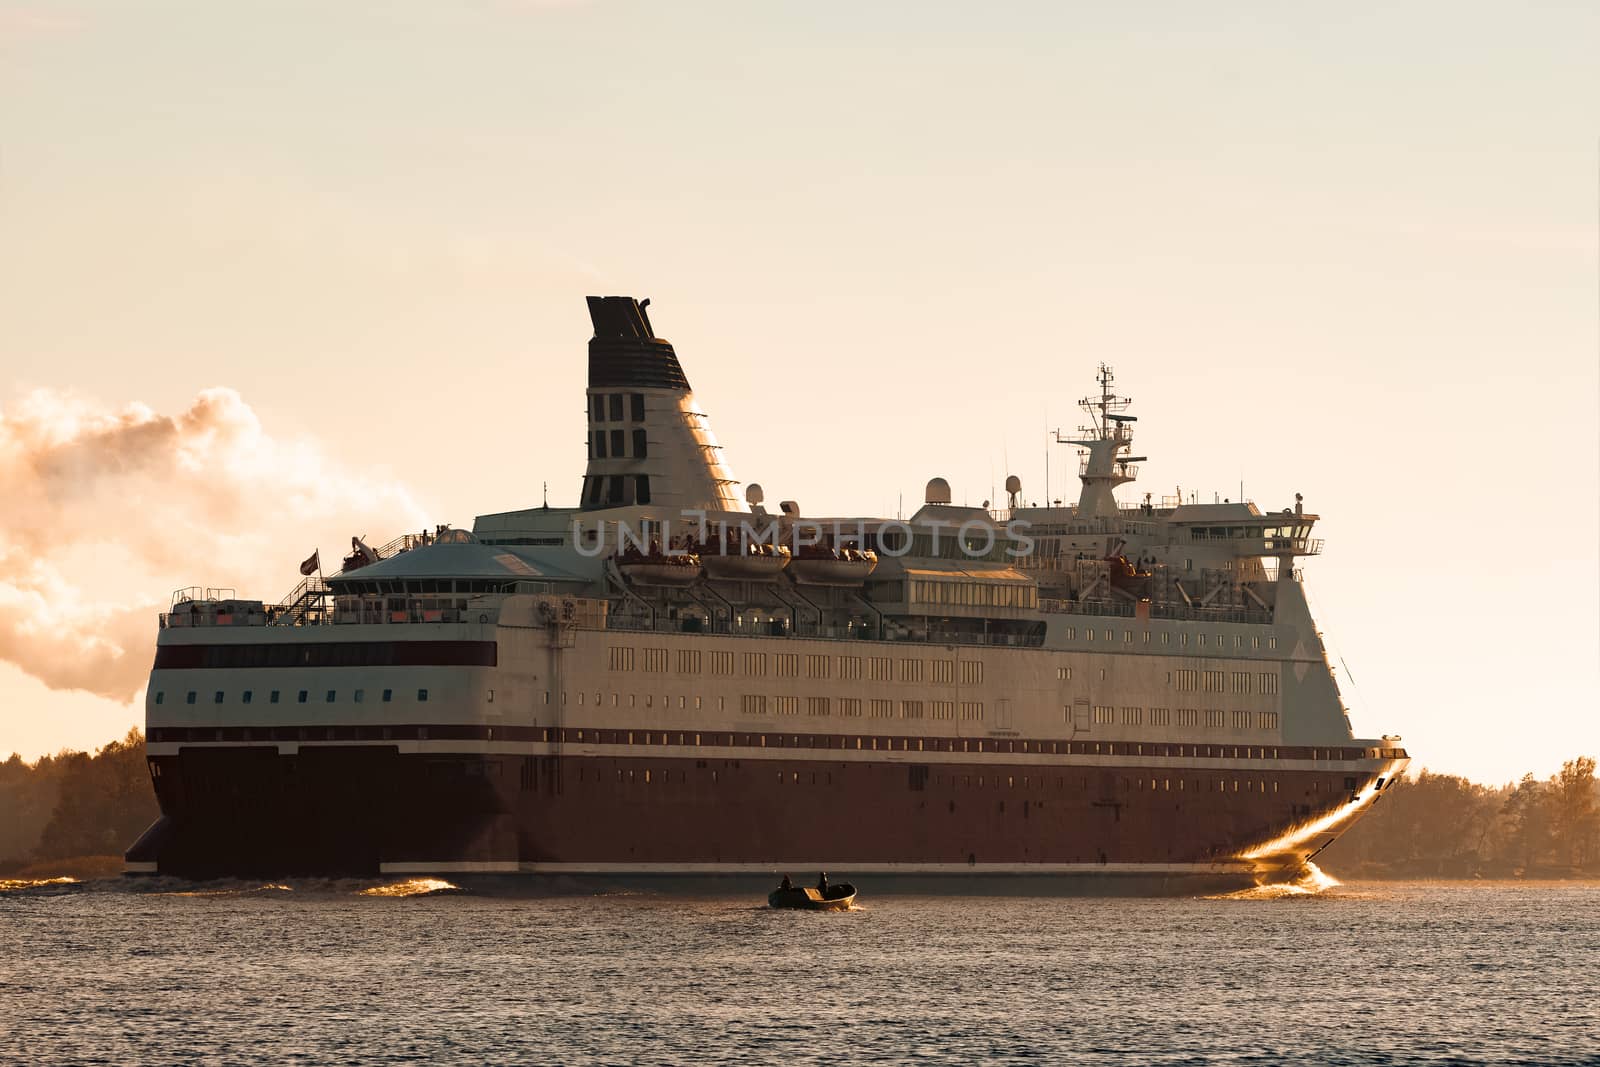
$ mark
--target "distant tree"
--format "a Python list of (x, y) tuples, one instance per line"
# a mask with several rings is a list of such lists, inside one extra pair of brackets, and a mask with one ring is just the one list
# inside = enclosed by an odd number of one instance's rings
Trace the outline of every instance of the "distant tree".
[(1548, 786), (1528, 773), (1507, 793), (1502, 810), (1505, 826), (1504, 856), (1517, 870), (1529, 870), (1537, 867), (1545, 861), (1552, 849), (1552, 813)]
[(1548, 785), (1548, 797), (1553, 843), (1558, 856), (1574, 867), (1582, 868), (1596, 858), (1596, 837), (1600, 830), (1600, 813), (1597, 809), (1596, 792), (1596, 760), (1592, 757), (1579, 757), (1564, 764), (1560, 773), (1552, 777)]
[(60, 758), (47, 755), (29, 765), (16, 753), (0, 765), (0, 864), (7, 868), (25, 865), (37, 847), (44, 828), (58, 802), (63, 759), (69, 754), (64, 752)]
[(86, 856), (117, 855), (124, 851), (156, 817), (158, 809), (148, 775), (143, 734), (133, 728), (122, 740), (105, 745), (97, 754), (73, 753), (64, 758), (57, 805), (42, 832), (34, 855), (41, 860)]

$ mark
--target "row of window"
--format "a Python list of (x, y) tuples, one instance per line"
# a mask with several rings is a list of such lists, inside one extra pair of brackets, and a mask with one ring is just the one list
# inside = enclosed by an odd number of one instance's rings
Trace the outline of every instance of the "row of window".
[[(266, 692), (266, 702), (270, 704), (282, 703), (283, 691), (275, 689)], [(330, 689), (325, 691), (322, 703), (332, 704), (340, 702), (339, 690)], [(246, 689), (239, 693), (239, 704), (253, 705), (255, 690)], [(301, 704), (311, 703), (311, 691), (302, 688), (296, 693), (295, 702)], [(350, 693), (351, 702), (365, 703), (365, 690), (357, 688)], [(226, 703), (226, 691), (218, 690), (213, 692), (212, 703), (219, 705)], [(427, 702), (429, 698), (429, 689), (419, 687), (416, 691), (416, 702)], [(389, 703), (394, 701), (394, 689), (385, 688), (381, 694), (381, 702)], [(185, 693), (185, 703), (191, 705), (198, 703), (198, 692), (191, 690)], [(165, 691), (157, 691), (154, 695), (154, 704), (164, 705)], [(490, 690), (490, 700), (494, 699)]]
[(650, 479), (648, 475), (585, 475), (583, 482), (582, 499), (586, 507), (643, 505), (651, 503)]
[[(954, 720), (958, 717), (963, 721), (982, 721), (984, 717), (984, 702), (966, 701), (896, 701), (880, 699), (841, 698), (837, 702), (840, 717), (862, 717), (864, 706), (871, 718), (917, 720), (927, 718), (937, 720)], [(749, 715), (798, 715), (800, 710), (799, 698), (792, 696), (768, 696), (764, 694), (743, 694), (741, 698), (741, 713)], [(827, 697), (806, 697), (806, 714), (812, 717), (827, 717), (833, 714), (834, 701)], [(671, 706), (669, 697), (664, 699), (664, 706)]]
[[(1096, 629), (1092, 626), (1085, 626), (1081, 631), (1075, 626), (1064, 627), (1065, 640), (1081, 640), (1091, 643), (1096, 641), (1115, 642), (1119, 633), (1113, 628)], [(1221, 650), (1228, 647), (1228, 636), (1221, 633), (1214, 634), (1208, 647), (1208, 634), (1201, 633), (1194, 635), (1197, 648), (1211, 647)], [(1136, 632), (1142, 644), (1152, 644), (1153, 640), (1151, 631), (1125, 629), (1120, 632), (1121, 643), (1134, 644)], [(1277, 647), (1277, 639), (1275, 635), (1257, 636), (1250, 637), (1250, 648), (1254, 650), (1266, 649), (1274, 651)], [(1183, 632), (1178, 634), (1178, 647), (1188, 647), (1191, 643), (1191, 633)], [(1245, 648), (1243, 635), (1233, 635), (1232, 646), (1236, 651)], [(1172, 645), (1172, 636), (1171, 632), (1160, 632), (1159, 643), (1164, 646)]]
[[(1145, 708), (1128, 706), (1119, 707), (1097, 705), (1092, 707), (1092, 721), (1099, 725), (1141, 726), (1146, 724)], [(1205, 729), (1227, 729), (1229, 712), (1218, 709), (1176, 709), (1176, 725), (1181, 728), (1199, 728), (1203, 714)], [(1252, 711), (1233, 710), (1231, 714), (1232, 728), (1236, 730), (1252, 729), (1277, 730), (1280, 722), (1279, 713), (1274, 711)], [(1152, 708), (1148, 712), (1148, 725), (1166, 727), (1174, 724), (1174, 709)], [(1069, 723), (1074, 722), (1075, 714), (1073, 706), (1063, 705), (1064, 720)]]
[(646, 431), (642, 428), (632, 430), (631, 437), (632, 449), (630, 454), (627, 448), (629, 437), (623, 430), (615, 429), (609, 431), (597, 430), (590, 433), (589, 458), (594, 459), (614, 458), (618, 459), (629, 458), (639, 459), (648, 458), (648, 448)]
[[(1240, 792), (1279, 793), (1279, 781), (1240, 779), (1126, 778), (1120, 780), (1122, 791), (1177, 792)], [(1068, 788), (1066, 776), (1033, 775), (929, 774), (935, 787), (1030, 789), (1045, 790), (1054, 776), (1057, 790)], [(613, 773), (617, 784), (668, 784), (672, 782), (673, 768), (653, 769), (616, 768)], [(775, 770), (777, 784), (804, 784), (832, 786), (833, 772), (785, 770)], [(602, 771), (579, 767), (578, 782), (590, 775), (596, 782), (605, 780)], [(676, 780), (681, 784), (687, 784), (688, 771), (679, 768)], [(713, 785), (720, 782), (720, 770), (710, 769), (709, 778)], [(1080, 778), (1079, 791), (1088, 791), (1089, 778)]]
[(632, 422), (643, 422), (645, 418), (645, 399), (642, 394), (634, 393), (625, 394), (616, 393), (612, 394), (591, 394), (590, 399), (590, 422), (599, 423), (624, 421), (625, 395), (629, 413)]
[(935, 605), (1017, 608), (1038, 608), (1038, 589), (1032, 585), (1009, 585), (987, 582), (913, 580), (909, 583), (912, 603)]
[[(954, 684), (958, 676), (962, 685), (981, 685), (984, 673), (982, 661), (902, 659), (845, 655), (745, 652), (739, 664), (745, 677), (774, 677), (800, 677), (803, 664), (805, 677), (853, 680), (892, 681), (919, 683), (929, 680), (937, 684)], [(638, 650), (629, 646), (611, 646), (609, 650), (609, 669), (613, 671), (633, 671), (637, 663), (646, 673), (668, 673), (672, 666), (669, 650), (662, 648), (645, 648)], [(732, 676), (735, 672), (735, 654), (730, 651), (683, 649), (676, 653), (676, 674), (697, 676), (708, 665), (711, 676)]]
[(1199, 691), (1221, 693), (1230, 691), (1237, 694), (1248, 694), (1254, 692), (1264, 695), (1277, 695), (1279, 691), (1279, 674), (1275, 672), (1227, 672), (1220, 670), (1208, 670), (1181, 669), (1168, 672), (1167, 683), (1180, 691), (1188, 692)]

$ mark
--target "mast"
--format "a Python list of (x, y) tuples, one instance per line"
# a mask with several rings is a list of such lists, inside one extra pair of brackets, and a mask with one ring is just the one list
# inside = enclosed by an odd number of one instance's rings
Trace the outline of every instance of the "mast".
[(1146, 458), (1131, 455), (1131, 423), (1137, 421), (1135, 416), (1125, 414), (1133, 401), (1114, 392), (1114, 372), (1108, 364), (1100, 363), (1098, 370), (1099, 395), (1082, 398), (1078, 404), (1088, 417), (1088, 425), (1079, 426), (1077, 438), (1063, 438), (1057, 431), (1056, 442), (1079, 447), (1081, 458), (1079, 473), (1082, 488), (1076, 514), (1079, 519), (1098, 516), (1115, 517), (1120, 512), (1114, 494), (1115, 487), (1136, 480), (1138, 467), (1132, 465)]

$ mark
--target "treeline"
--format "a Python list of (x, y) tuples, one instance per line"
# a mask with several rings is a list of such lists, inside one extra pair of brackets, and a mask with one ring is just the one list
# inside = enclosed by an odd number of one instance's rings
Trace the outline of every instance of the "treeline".
[(66, 751), (28, 763), (15, 754), (0, 765), (0, 872), (11, 872), (42, 864), (59, 864), (88, 857), (118, 857), (159, 815), (146, 764), (144, 736), (136, 727), (122, 739), (106, 745), (94, 754)]
[(1565, 763), (1560, 772), (1543, 781), (1528, 773), (1518, 782), (1501, 787), (1484, 786), (1456, 776), (1423, 771), (1417, 778), (1403, 780), (1384, 792), (1378, 805), (1316, 860), (1320, 866), (1342, 876), (1471, 878), (1600, 876), (1600, 793), (1594, 757), (1581, 757)]

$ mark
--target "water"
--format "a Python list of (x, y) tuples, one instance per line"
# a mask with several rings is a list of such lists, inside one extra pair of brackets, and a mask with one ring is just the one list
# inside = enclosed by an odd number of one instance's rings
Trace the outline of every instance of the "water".
[(1198, 1064), (1203, 1063), (1600, 1063), (1600, 884), (1325, 883), (1199, 899), (875, 898), (866, 884), (857, 911), (828, 914), (773, 912), (749, 899), (657, 896), (489, 897), (423, 879), (374, 883), (0, 883), (0, 1048), (0, 1058), (22, 1062), (304, 1062), (764, 1063), (927, 1062)]

